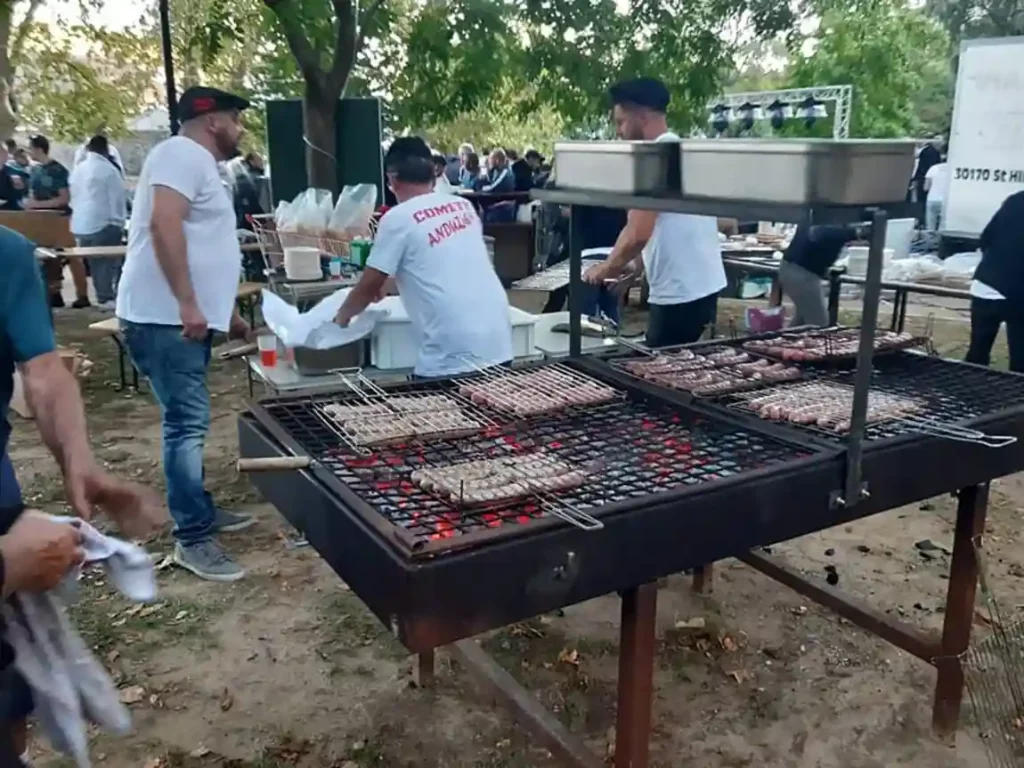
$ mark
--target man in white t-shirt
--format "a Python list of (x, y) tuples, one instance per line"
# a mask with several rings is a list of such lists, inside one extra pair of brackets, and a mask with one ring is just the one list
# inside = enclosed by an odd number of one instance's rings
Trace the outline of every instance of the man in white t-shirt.
[(413, 374), (423, 378), (443, 377), (513, 360), (508, 299), (488, 255), (479, 218), (472, 204), (454, 195), (434, 192), (435, 173), (430, 151), (421, 138), (405, 137), (394, 140), (383, 162), (388, 181), (399, 203), (382, 217), (364, 273), (340, 309), (336, 321), (343, 326), (383, 294), (388, 278), (393, 278), (420, 341), (420, 352)]
[[(109, 158), (124, 177), (124, 167), (122, 159), (116, 147), (108, 141), (107, 145)], [(73, 160), (72, 170), (89, 157), (89, 140), (80, 146), (76, 151)], [(96, 136), (106, 137), (102, 130), (97, 132)]]
[(942, 210), (949, 183), (949, 167), (944, 158), (943, 161), (933, 166), (926, 172), (924, 186), (927, 193), (926, 212), (926, 219), (925, 226), (928, 231), (938, 231), (941, 225)]
[(233, 202), (221, 179), (218, 163), (236, 155), (241, 134), (240, 111), (248, 107), (246, 99), (211, 88), (194, 87), (185, 91), (179, 102), (181, 133), (157, 145), (145, 160), (135, 194), (126, 259), (118, 289), (116, 309), (133, 362), (148, 379), (161, 407), (163, 423), (163, 459), (169, 506), (175, 525), (175, 562), (205, 579), (232, 582), (245, 574), (212, 539), (216, 531), (240, 530), (253, 522), (252, 518), (217, 510), (204, 486), (203, 450), (210, 419), (210, 402), (206, 379), (214, 330), (238, 338), (247, 337), (251, 331), (235, 310), (242, 256), (236, 236)]
[[(597, 285), (620, 274), (627, 264), (642, 256), (650, 289), (650, 310), (646, 339), (648, 347), (662, 347), (690, 343), (698, 340), (706, 327), (715, 322), (718, 294), (727, 284), (718, 235), (719, 222), (713, 217), (631, 210), (611, 254), (603, 263), (590, 268), (584, 276), (586, 281)], [(626, 140), (679, 141), (679, 136), (667, 130), (666, 112), (670, 99), (669, 91), (661, 81), (651, 78), (640, 78), (616, 84), (610, 91), (617, 136)]]

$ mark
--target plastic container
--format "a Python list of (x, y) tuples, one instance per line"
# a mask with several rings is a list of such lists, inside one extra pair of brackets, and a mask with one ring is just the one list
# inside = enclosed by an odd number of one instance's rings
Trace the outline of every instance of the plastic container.
[(268, 333), (258, 335), (257, 341), (261, 365), (266, 368), (272, 368), (277, 365), (278, 355), (278, 340), (275, 335)]
[[(400, 302), (400, 297), (392, 297), (388, 301), (391, 315), (379, 321), (371, 337), (371, 364), (380, 370), (394, 370), (411, 369), (415, 367), (419, 352), (419, 343), (408, 316)], [(514, 307), (509, 307), (509, 316), (512, 327), (512, 337), (513, 355), (517, 358), (530, 356), (536, 354), (534, 332), (535, 316)]]

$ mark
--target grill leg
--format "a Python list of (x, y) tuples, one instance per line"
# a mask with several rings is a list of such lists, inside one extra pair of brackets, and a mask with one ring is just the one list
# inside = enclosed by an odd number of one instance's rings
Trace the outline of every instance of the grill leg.
[(707, 594), (711, 592), (713, 587), (713, 562), (699, 567), (695, 569), (693, 574), (692, 591), (698, 594)]
[(977, 565), (972, 541), (984, 532), (989, 489), (988, 485), (967, 487), (960, 490), (940, 653), (936, 660), (937, 678), (933, 711), (933, 728), (937, 736), (949, 740), (955, 738), (964, 690), (964, 676), (960, 655), (967, 650), (970, 641), (978, 574)]
[(417, 683), (418, 687), (428, 689), (433, 688), (435, 684), (435, 654), (433, 650), (430, 650), (417, 654)]
[(657, 598), (657, 585), (653, 583), (624, 591), (622, 597), (620, 654), (619, 658), (618, 701), (616, 735), (615, 768), (648, 768), (655, 643), (655, 625)]

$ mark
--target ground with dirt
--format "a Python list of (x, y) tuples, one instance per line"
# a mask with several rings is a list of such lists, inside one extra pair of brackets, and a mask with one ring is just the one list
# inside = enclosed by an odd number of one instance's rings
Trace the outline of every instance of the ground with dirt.
[[(442, 653), (436, 690), (415, 688), (411, 660), (312, 550), (291, 546), (288, 525), (235, 474), (236, 415), (244, 406), (245, 378), (239, 365), (215, 364), (211, 377), (214, 417), (207, 453), (208, 482), (220, 505), (258, 515), (259, 527), (223, 539), (249, 570), (247, 580), (231, 586), (202, 583), (172, 567), (160, 568), (160, 602), (148, 607), (132, 606), (112, 593), (99, 571), (89, 571), (73, 614), (83, 634), (111, 670), (135, 720), (134, 735), (121, 739), (95, 736), (95, 764), (111, 768), (301, 767), (546, 768), (555, 764)], [(733, 560), (718, 565), (713, 594), (695, 597), (683, 576), (668, 579), (659, 594), (659, 640), (652, 756), (654, 766), (848, 768), (979, 766), (985, 762), (979, 742), (965, 724), (954, 750), (935, 741), (928, 730), (934, 671)], [(823, 579), (832, 565), (844, 589), (892, 613), (933, 629), (941, 625), (954, 508), (952, 499), (943, 498), (772, 547), (792, 564)], [(598, 751), (607, 755), (614, 720), (618, 608), (615, 597), (606, 597), (494, 633), (484, 643), (509, 671)], [(60, 342), (83, 348), (96, 366), (82, 384), (95, 451), (113, 471), (161, 487), (159, 415), (148, 394), (115, 393), (116, 361), (114, 343), (84, 330), (99, 314), (66, 310), (56, 316)], [(1018, 477), (995, 483), (989, 524), (993, 579), (1008, 609), (1024, 601), (1024, 560), (1018, 540), (1024, 502), (1024, 486)], [(59, 475), (27, 422), (17, 421), (11, 451), (30, 503), (51, 512), (63, 510)], [(939, 350), (962, 356), (967, 328), (955, 311), (934, 324)], [(36, 738), (33, 746), (36, 766), (66, 766)], [(166, 535), (148, 545), (160, 561), (172, 544)], [(914, 543), (932, 540), (941, 547), (923, 553)], [(723, 306), (723, 317), (737, 317), (737, 305)]]

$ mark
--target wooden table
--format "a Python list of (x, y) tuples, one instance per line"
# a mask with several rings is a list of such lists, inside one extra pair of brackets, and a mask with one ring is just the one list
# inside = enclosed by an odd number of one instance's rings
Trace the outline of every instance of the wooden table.
[[(118, 245), (114, 246), (107, 246), (58, 248), (36, 247), (35, 257), (41, 260), (57, 258), (115, 258), (127, 256), (127, 245)], [(258, 251), (261, 246), (257, 243), (245, 243), (240, 246), (242, 253)]]

